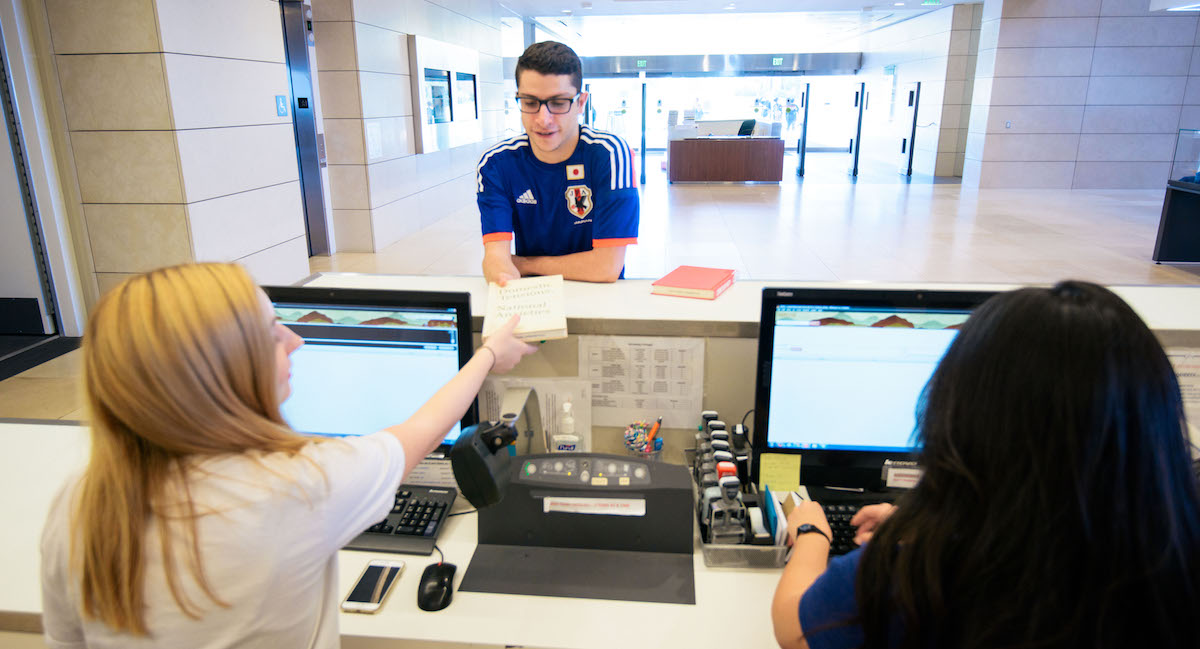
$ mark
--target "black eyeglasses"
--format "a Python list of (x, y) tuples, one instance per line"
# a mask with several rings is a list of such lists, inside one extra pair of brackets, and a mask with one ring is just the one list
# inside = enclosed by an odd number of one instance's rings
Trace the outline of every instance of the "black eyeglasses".
[(575, 101), (579, 99), (582, 93), (577, 93), (574, 97), (566, 98), (558, 97), (544, 100), (532, 97), (518, 95), (516, 98), (517, 103), (521, 112), (531, 114), (539, 113), (542, 105), (545, 105), (548, 111), (553, 114), (564, 114), (569, 112)]

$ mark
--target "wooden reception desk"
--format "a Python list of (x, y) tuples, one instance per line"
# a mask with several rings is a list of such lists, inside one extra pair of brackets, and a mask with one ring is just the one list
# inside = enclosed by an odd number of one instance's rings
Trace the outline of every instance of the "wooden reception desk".
[(739, 136), (735, 137), (708, 137), (673, 140), (669, 141), (668, 173), (670, 182), (778, 182), (782, 180), (784, 145), (783, 139), (772, 137)]

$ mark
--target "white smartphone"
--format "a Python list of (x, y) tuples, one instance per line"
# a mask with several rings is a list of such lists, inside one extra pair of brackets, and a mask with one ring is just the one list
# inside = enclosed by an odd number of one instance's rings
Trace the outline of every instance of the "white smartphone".
[(374, 613), (379, 610), (394, 584), (404, 569), (405, 562), (397, 560), (372, 560), (367, 565), (342, 605), (342, 611), (358, 613)]

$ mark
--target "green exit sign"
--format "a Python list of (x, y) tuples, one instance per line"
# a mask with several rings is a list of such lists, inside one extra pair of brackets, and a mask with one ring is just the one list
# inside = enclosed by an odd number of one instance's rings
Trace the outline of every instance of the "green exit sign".
[(636, 67), (641, 68), (645, 68), (647, 63), (647, 61), (643, 59), (640, 59), (636, 61)]
[(777, 66), (779, 66), (783, 64), (783, 57), (773, 57), (772, 60), (772, 65)]

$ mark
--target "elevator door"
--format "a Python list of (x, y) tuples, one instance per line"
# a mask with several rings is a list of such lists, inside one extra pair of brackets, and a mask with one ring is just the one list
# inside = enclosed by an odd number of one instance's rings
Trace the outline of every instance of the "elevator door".
[(308, 244), (310, 255), (328, 255), (331, 251), (331, 236), (326, 216), (321, 169), (326, 165), (323, 138), (319, 128), (316, 106), (317, 99), (312, 78), (312, 60), (310, 56), (312, 43), (312, 7), (301, 0), (282, 0), (280, 4), (282, 16), (286, 54), (292, 93), (291, 110), (297, 146), (297, 154)]

